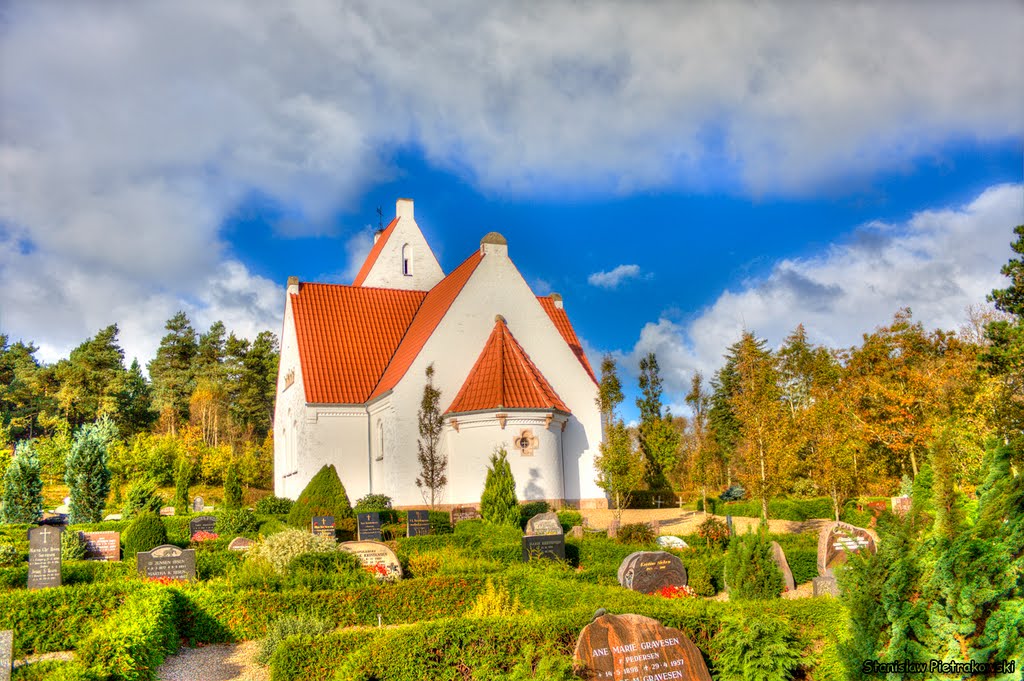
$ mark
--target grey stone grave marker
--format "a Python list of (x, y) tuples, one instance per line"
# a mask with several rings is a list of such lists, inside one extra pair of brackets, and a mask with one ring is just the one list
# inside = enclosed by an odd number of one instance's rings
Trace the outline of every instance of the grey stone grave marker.
[(184, 549), (171, 545), (162, 545), (148, 552), (141, 552), (137, 554), (137, 563), (138, 573), (145, 578), (157, 578), (166, 577), (174, 580), (187, 581), (193, 581), (196, 577), (196, 568), (195, 549)]
[(198, 496), (193, 500), (192, 509), (195, 513), (202, 512), (205, 506), (204, 498)]
[(620, 584), (629, 589), (647, 594), (654, 593), (667, 586), (681, 587), (687, 585), (688, 579), (687, 571), (678, 556), (664, 551), (644, 551), (631, 554), (622, 563), (619, 570)]
[(430, 531), (429, 512), (426, 510), (409, 510), (407, 513), (407, 537), (429, 535)]
[(367, 513), (361, 513), (357, 514), (357, 519), (358, 539), (361, 541), (381, 541), (381, 526), (378, 512), (369, 512)]
[(522, 537), (522, 561), (527, 562), (534, 559), (543, 558), (549, 558), (559, 560), (565, 560), (565, 538), (563, 534), (552, 535), (526, 536)]
[(231, 551), (248, 551), (255, 543), (253, 540), (243, 537), (237, 537), (229, 543), (227, 548)]
[(30, 546), (29, 557), (28, 589), (37, 589), (61, 586), (61, 536), (62, 528), (49, 526), (41, 526), (30, 529), (28, 533)]
[(199, 516), (189, 520), (190, 537), (201, 531), (203, 532), (214, 533), (216, 522), (216, 518), (212, 516)]
[(476, 520), (481, 518), (479, 511), (475, 507), (469, 506), (459, 506), (452, 509), (451, 514), (451, 518), (453, 526), (459, 522), (469, 520)]
[(784, 591), (795, 591), (795, 584), (793, 576), (784, 552), (781, 546), (775, 541), (771, 542), (772, 558), (782, 574), (784, 585)]
[(392, 579), (401, 579), (403, 575), (400, 562), (394, 552), (385, 544), (372, 541), (351, 541), (339, 543), (339, 549), (356, 555), (364, 567), (375, 566), (381, 566), (382, 569), (378, 577)]
[(13, 654), (13, 630), (0, 631), (0, 681), (10, 681), (12, 672)]
[(335, 516), (313, 516), (311, 523), (311, 530), (313, 535), (318, 536), (324, 536), (335, 540)]
[(556, 512), (547, 512), (533, 516), (527, 523), (525, 533), (528, 536), (540, 536), (563, 535), (563, 530)]

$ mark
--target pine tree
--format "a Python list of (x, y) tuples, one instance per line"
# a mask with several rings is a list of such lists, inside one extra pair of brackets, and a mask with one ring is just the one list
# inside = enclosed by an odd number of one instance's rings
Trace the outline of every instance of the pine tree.
[(233, 462), (228, 467), (225, 478), (224, 489), (224, 493), (225, 507), (230, 510), (242, 508), (243, 491), (239, 473), (239, 467), (237, 463)]
[(187, 459), (183, 458), (179, 460), (175, 477), (175, 493), (174, 504), (177, 514), (184, 515), (190, 511), (190, 505), (189, 492), (194, 474), (194, 467)]
[(439, 451), (440, 438), (443, 428), (443, 422), (439, 406), (441, 391), (434, 386), (433, 381), (434, 370), (432, 364), (426, 368), (427, 383), (424, 388), (420, 409), (418, 413), (419, 439), (417, 443), (418, 449), (418, 459), (421, 467), (421, 471), (415, 482), (432, 510), (435, 506), (436, 501), (447, 482), (445, 473), (447, 466), (447, 457)]
[(742, 600), (780, 598), (784, 587), (783, 577), (772, 556), (771, 544), (766, 525), (763, 521), (757, 532), (733, 537), (725, 561), (725, 578), (729, 588), (729, 600)]
[(982, 356), (982, 362), (985, 369), (1001, 381), (1002, 399), (996, 404), (999, 429), (1004, 438), (1019, 437), (1024, 430), (1024, 225), (1018, 225), (1013, 229), (1017, 237), (1011, 244), (1012, 251), (1020, 257), (1012, 258), (1001, 268), (1001, 273), (1010, 280), (1007, 288), (994, 290), (988, 298), (1000, 312), (1006, 314), (1010, 318), (989, 322), (985, 328), (985, 334), (989, 344)]
[(128, 371), (122, 378), (120, 389), (115, 393), (116, 407), (113, 416), (122, 439), (127, 439), (136, 434), (148, 430), (156, 420), (158, 415), (152, 408), (152, 392), (149, 384), (142, 373), (138, 359), (134, 359)]
[(487, 522), (498, 525), (518, 527), (520, 522), (520, 514), (519, 505), (515, 489), (515, 484), (510, 465), (507, 460), (507, 451), (503, 448), (499, 448), (491, 455), (480, 506), (481, 517)]
[(17, 444), (14, 457), (9, 464), (3, 476), (3, 496), (2, 519), (4, 523), (35, 523), (41, 518), (43, 502), (39, 463), (31, 441), (22, 441)]
[(713, 486), (719, 477), (718, 449), (709, 427), (709, 411), (712, 397), (705, 391), (702, 374), (696, 371), (691, 382), (691, 388), (685, 399), (693, 413), (691, 421), (692, 432), (690, 477), (700, 488), (704, 512), (708, 512), (707, 495), (709, 487)]
[(314, 476), (300, 494), (289, 513), (288, 523), (296, 527), (308, 529), (314, 516), (334, 516), (336, 520), (354, 518), (353, 510), (346, 491), (334, 466), (322, 466), (318, 473)]
[(65, 479), (71, 497), (69, 523), (98, 522), (102, 520), (104, 507), (110, 486), (110, 472), (107, 466), (107, 450), (116, 433), (116, 428), (110, 420), (103, 418), (93, 424), (87, 424), (79, 428), (76, 433), (66, 465)]
[(265, 331), (258, 334), (252, 345), (230, 336), (227, 345), (228, 351), (233, 354), (234, 381), (231, 387), (231, 416), (237, 426), (244, 430), (250, 429), (256, 439), (263, 439), (269, 431), (272, 425), (278, 365), (278, 340), (272, 332)]
[(157, 486), (154, 481), (143, 478), (132, 483), (127, 492), (127, 499), (121, 514), (126, 521), (144, 513), (151, 513), (158, 514), (163, 502), (157, 491)]
[(168, 332), (162, 339), (155, 358), (149, 363), (148, 367), (153, 387), (155, 408), (161, 413), (169, 415), (168, 427), (175, 433), (178, 421), (187, 421), (189, 399), (194, 388), (194, 377), (192, 363), (197, 351), (196, 333), (184, 311), (180, 311), (167, 321), (165, 328)]
[(105, 415), (111, 415), (115, 412), (117, 403), (116, 396), (122, 385), (125, 372), (123, 364), (123, 351), (117, 342), (119, 330), (116, 324), (107, 327), (71, 351), (68, 359), (59, 361), (53, 368), (53, 374), (59, 386), (56, 395), (57, 402), (65, 418), (73, 427)]
[(663, 391), (659, 368), (655, 354), (651, 353), (640, 360), (640, 372), (639, 385), (642, 395), (635, 401), (640, 413), (639, 437), (640, 449), (647, 464), (648, 482), (651, 489), (660, 489), (667, 486), (665, 473), (673, 469), (679, 461), (680, 451), (680, 438), (678, 432), (673, 426), (671, 414), (663, 412), (661, 397)]

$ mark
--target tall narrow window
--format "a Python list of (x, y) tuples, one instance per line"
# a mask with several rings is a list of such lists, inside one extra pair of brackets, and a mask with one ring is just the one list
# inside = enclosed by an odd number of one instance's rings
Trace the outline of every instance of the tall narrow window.
[(383, 422), (378, 420), (377, 431), (377, 451), (376, 460), (383, 460), (384, 456), (384, 435)]
[(402, 248), (402, 264), (403, 274), (406, 276), (412, 276), (413, 272), (412, 253), (412, 247), (408, 244), (404, 244)]

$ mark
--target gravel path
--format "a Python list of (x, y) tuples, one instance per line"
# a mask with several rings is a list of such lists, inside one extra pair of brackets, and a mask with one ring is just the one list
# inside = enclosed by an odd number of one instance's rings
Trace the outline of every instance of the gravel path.
[(254, 658), (258, 651), (258, 642), (245, 642), (237, 645), (214, 645), (197, 648), (181, 648), (178, 653), (168, 658), (158, 670), (158, 680), (163, 681), (270, 681), (269, 669), (256, 664)]
[[(677, 508), (663, 508), (661, 509), (626, 509), (622, 511), (622, 524), (645, 522), (658, 520), (660, 524), (660, 534), (670, 534), (674, 535), (694, 533), (706, 516), (703, 512), (681, 510)], [(813, 530), (826, 521), (812, 521), (802, 522), (774, 519), (768, 519), (770, 532), (781, 534)], [(616, 514), (614, 510), (598, 509), (589, 509), (580, 511), (590, 528), (607, 528)], [(740, 533), (756, 529), (760, 522), (759, 518), (733, 516), (734, 530)], [(725, 516), (715, 516), (720, 520), (725, 521)]]

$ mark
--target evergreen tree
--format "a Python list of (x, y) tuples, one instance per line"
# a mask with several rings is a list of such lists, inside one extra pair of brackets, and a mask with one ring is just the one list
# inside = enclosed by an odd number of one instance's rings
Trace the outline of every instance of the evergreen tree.
[(122, 387), (125, 371), (123, 364), (123, 351), (117, 343), (118, 329), (116, 324), (107, 327), (71, 351), (69, 358), (58, 362), (53, 369), (55, 378), (60, 387), (56, 394), (58, 405), (65, 419), (74, 427), (104, 415), (112, 415), (116, 410), (118, 393)]
[(110, 485), (110, 472), (107, 466), (107, 450), (115, 435), (116, 429), (112, 422), (104, 418), (93, 424), (87, 424), (79, 428), (76, 432), (66, 466), (65, 479), (71, 499), (69, 519), (70, 523), (100, 522), (103, 516), (103, 511)]
[(158, 514), (163, 504), (161, 497), (158, 495), (156, 482), (143, 478), (132, 483), (127, 492), (127, 499), (122, 514), (124, 520), (129, 520), (143, 513), (151, 513)]
[(18, 342), (8, 345), (8, 337), (0, 333), (0, 426), (6, 428), (10, 439), (15, 441), (25, 438), (32, 438), (42, 433), (38, 419), (43, 412), (55, 410), (52, 397), (44, 391), (43, 368), (33, 355), (39, 350), (35, 345)]
[(223, 383), (225, 378), (226, 342), (226, 328), (222, 321), (215, 321), (207, 332), (199, 336), (196, 352), (192, 360), (192, 373), (197, 381), (204, 380), (218, 384)]
[(709, 411), (712, 397), (705, 391), (702, 373), (696, 371), (691, 382), (691, 388), (685, 399), (694, 414), (691, 420), (692, 437), (690, 441), (690, 457), (691, 461), (690, 476), (694, 483), (700, 488), (704, 509), (707, 513), (707, 494), (709, 487), (713, 486), (719, 477), (718, 449), (709, 427)]
[(288, 523), (296, 527), (308, 529), (314, 516), (334, 516), (336, 520), (354, 518), (352, 507), (344, 487), (334, 466), (322, 466), (318, 473), (314, 476), (300, 494), (289, 513)]
[(602, 417), (602, 426), (606, 429), (613, 421), (619, 404), (624, 400), (624, 396), (615, 361), (611, 354), (607, 354), (602, 358), (601, 367), (601, 377), (598, 396), (596, 400)]
[(783, 577), (772, 556), (771, 545), (766, 522), (762, 522), (757, 532), (732, 538), (725, 560), (725, 579), (728, 585), (730, 600), (742, 600), (780, 598), (784, 587)]
[(227, 345), (228, 351), (234, 353), (235, 374), (236, 378), (231, 391), (232, 400), (231, 413), (234, 423), (244, 430), (250, 430), (257, 439), (263, 439), (271, 428), (276, 390), (276, 382), (278, 366), (278, 344), (276, 336), (267, 330), (259, 334), (251, 345), (230, 337)]
[(639, 436), (640, 450), (647, 464), (647, 483), (652, 490), (667, 487), (666, 472), (672, 470), (679, 461), (680, 451), (680, 437), (672, 422), (671, 414), (667, 413), (663, 414), (662, 395), (662, 382), (655, 353), (651, 353), (640, 360), (640, 372), (639, 385), (642, 395), (635, 401), (640, 413)]
[(3, 477), (3, 495), (2, 520), (6, 523), (35, 523), (41, 518), (43, 502), (39, 463), (31, 441), (22, 441), (17, 444), (14, 457), (8, 465)]
[(515, 488), (515, 484), (510, 465), (507, 460), (507, 451), (503, 448), (498, 448), (491, 456), (481, 500), (480, 510), (482, 518), (489, 523), (514, 527), (518, 527), (520, 522), (520, 510)]
[(1001, 268), (1001, 273), (1009, 279), (1009, 285), (1004, 289), (993, 290), (989, 299), (999, 311), (1010, 317), (989, 322), (984, 329), (989, 344), (982, 356), (983, 365), (989, 373), (999, 378), (1002, 389), (1001, 399), (996, 404), (999, 430), (1004, 438), (1020, 437), (1024, 430), (1024, 225), (1018, 225), (1013, 229), (1017, 237), (1010, 247), (1020, 257), (1012, 258)]
[(228, 466), (225, 478), (224, 489), (224, 493), (225, 507), (230, 510), (239, 509), (242, 507), (243, 492), (240, 477), (238, 464), (234, 462)]
[(441, 391), (434, 386), (433, 381), (434, 370), (432, 364), (426, 368), (427, 383), (424, 388), (420, 409), (418, 413), (418, 426), (420, 438), (417, 443), (418, 449), (418, 459), (422, 470), (415, 482), (432, 510), (442, 490), (448, 484), (445, 472), (447, 468), (447, 457), (440, 452), (439, 447), (440, 439), (443, 428), (443, 421), (439, 406)]
[(116, 405), (115, 411), (112, 416), (118, 428), (121, 438), (127, 439), (136, 434), (148, 430), (156, 420), (159, 415), (152, 409), (152, 397), (150, 385), (142, 373), (138, 359), (134, 359), (127, 373), (123, 376), (120, 389), (114, 394)]
[(736, 448), (740, 438), (740, 425), (732, 406), (732, 396), (736, 393), (739, 379), (736, 367), (736, 357), (739, 347), (739, 341), (728, 348), (723, 366), (717, 371), (711, 383), (712, 391), (710, 407), (708, 414), (709, 427), (725, 469), (726, 485), (732, 486), (732, 467)]
[(165, 328), (168, 332), (161, 340), (156, 356), (148, 365), (154, 393), (154, 405), (158, 411), (169, 419), (167, 424), (172, 433), (176, 431), (178, 421), (188, 421), (188, 411), (189, 399), (194, 388), (194, 379), (192, 363), (197, 351), (196, 333), (184, 311), (180, 311), (167, 321)]
[(191, 462), (184, 458), (181, 458), (178, 463), (175, 478), (175, 493), (174, 504), (177, 514), (182, 515), (188, 513), (191, 509), (190, 493), (189, 492), (194, 475), (194, 468)]

